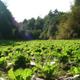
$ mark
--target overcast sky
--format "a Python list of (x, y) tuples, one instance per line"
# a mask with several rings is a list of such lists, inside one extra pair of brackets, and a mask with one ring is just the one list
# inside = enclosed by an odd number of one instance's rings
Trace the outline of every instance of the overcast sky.
[(71, 6), (74, 0), (5, 0), (7, 4), (8, 8), (12, 13), (12, 14), (17, 21), (19, 22), (24, 20), (25, 18), (28, 19), (33, 18), (31, 17), (37, 18), (39, 16), (43, 17), (48, 14), (48, 13), (50, 10), (55, 11), (53, 10), (58, 9), (60, 11), (69, 11), (70, 10), (70, 6)]

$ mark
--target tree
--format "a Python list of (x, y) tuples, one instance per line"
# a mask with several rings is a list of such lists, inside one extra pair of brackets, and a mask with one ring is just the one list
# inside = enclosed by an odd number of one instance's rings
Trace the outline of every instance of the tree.
[(37, 19), (32, 18), (28, 20), (25, 19), (21, 24), (20, 22), (21, 28), (21, 29), (19, 30), (24, 31), (26, 38), (27, 39), (39, 39), (39, 37), (41, 33), (44, 26), (44, 23), (43, 18), (42, 20), (39, 16)]
[(46, 39), (55, 38), (57, 30), (58, 30), (58, 25), (60, 21), (61, 17), (63, 13), (58, 11), (59, 10), (56, 10), (52, 12), (51, 10), (48, 15), (44, 18), (44, 26), (43, 31), (40, 36), (41, 38)]
[(4, 39), (12, 39), (10, 38), (14, 37), (16, 28), (15, 26), (17, 26), (13, 23), (15, 22), (14, 19), (9, 11), (3, 2), (0, 0), (0, 40), (1, 38)]
[(70, 13), (64, 13), (62, 17), (58, 26), (58, 30), (56, 35), (56, 39), (68, 39), (70, 36), (70, 32), (69, 34), (70, 30), (70, 27), (67, 26), (69, 26), (69, 22), (71, 21), (68, 20), (70, 16)]
[(68, 16), (67, 19), (67, 21), (66, 19), (64, 23), (61, 22), (59, 28), (60, 26), (59, 31), (58, 38), (63, 39), (75, 39), (80, 38), (80, 0), (75, 0), (75, 4), (72, 6), (71, 11)]

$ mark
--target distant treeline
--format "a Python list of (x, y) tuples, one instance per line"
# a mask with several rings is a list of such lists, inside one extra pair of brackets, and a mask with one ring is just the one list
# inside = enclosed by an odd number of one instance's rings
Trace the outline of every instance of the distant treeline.
[(4, 3), (0, 0), (0, 39), (20, 39), (24, 40), (22, 39), (26, 40), (39, 39), (79, 39), (80, 37), (80, 0), (75, 0), (74, 5), (71, 6), (71, 11), (69, 12), (61, 12), (56, 9), (55, 11), (49, 11), (48, 15), (47, 15), (43, 18), (39, 17), (36, 19), (32, 18), (28, 20), (26, 18), (23, 22), (17, 23), (19, 22), (15, 21), (11, 13), (7, 8)]

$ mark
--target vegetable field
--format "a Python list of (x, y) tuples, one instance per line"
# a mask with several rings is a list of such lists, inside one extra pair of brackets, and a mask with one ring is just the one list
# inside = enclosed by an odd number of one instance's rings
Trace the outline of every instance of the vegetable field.
[(7, 80), (34, 80), (31, 78), (41, 78), (45, 80), (60, 80), (60, 77), (64, 77), (62, 76), (68, 77), (76, 75), (79, 75), (80, 73), (80, 40), (37, 40), (33, 41), (0, 41), (0, 77), (6, 78), (4, 79)]

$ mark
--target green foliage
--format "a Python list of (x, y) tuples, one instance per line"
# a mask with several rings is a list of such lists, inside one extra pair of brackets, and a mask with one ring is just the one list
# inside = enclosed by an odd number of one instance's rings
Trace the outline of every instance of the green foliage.
[[(60, 31), (58, 32), (58, 36), (57, 37), (58, 39), (77, 39), (80, 38), (80, 24), (79, 23), (80, 23), (80, 17), (79, 17), (80, 16), (80, 5), (79, 4), (80, 4), (79, 0), (75, 0), (75, 4), (71, 7), (71, 12), (68, 15), (66, 14), (67, 15), (67, 19), (66, 19), (66, 16), (64, 16), (64, 18), (61, 20), (61, 23), (60, 23), (58, 31)], [(65, 19), (65, 20), (64, 19)], [(64, 21), (63, 20), (64, 20)]]
[(47, 80), (52, 80), (57, 78), (58, 76), (59, 78), (59, 73), (56, 72), (60, 69), (59, 68), (58, 64), (55, 63), (55, 65), (51, 65), (50, 63), (45, 64), (47, 65), (41, 66), (37, 65), (37, 72), (38, 70), (37, 75), (38, 77), (43, 78)]
[(74, 67), (74, 66), (70, 69), (70, 73), (75, 75), (76, 74), (80, 74), (80, 67)]
[(12, 16), (10, 12), (2, 1), (0, 0), (0, 39), (10, 39), (14, 37), (15, 35), (16, 26), (15, 23), (14, 25), (15, 21)]
[(16, 71), (13, 71), (11, 68), (8, 72), (9, 79), (12, 80), (30, 80), (32, 75), (33, 74), (31, 69), (23, 69), (25, 70), (21, 69), (17, 69)]
[[(30, 80), (31, 76), (35, 74), (37, 78), (38, 77), (43, 78), (47, 80), (53, 80), (57, 79), (62, 76), (66, 76), (67, 74), (74, 75), (80, 74), (80, 68), (79, 70), (80, 64), (80, 41), (78, 40), (46, 40), (42, 41), (44, 40), (38, 40), (40, 41), (34, 40), (36, 41), (20, 41), (20, 42), (18, 41), (14, 43), (14, 41), (0, 41), (0, 48), (1, 46), (0, 51), (2, 51), (1, 54), (2, 55), (0, 59), (0, 64), (1, 64), (0, 66), (2, 72), (5, 70), (2, 70), (4, 68), (6, 68), (6, 75), (8, 71), (8, 74), (9, 78), (13, 80), (26, 80), (24, 79)], [(6, 66), (10, 66), (11, 63), (12, 65), (13, 66), (7, 69)], [(8, 55), (5, 55), (4, 57), (4, 52), (7, 51)], [(13, 47), (13, 43), (15, 44)], [(4, 45), (5, 42), (5, 47)]]
[(24, 19), (24, 21), (19, 23), (16, 22), (12, 16), (10, 12), (2, 1), (0, 0), (0, 39), (13, 39), (11, 38), (20, 39), (26, 39), (30, 40), (35, 39), (76, 39), (80, 38), (80, 2), (79, 0), (75, 0), (74, 3), (74, 5), (72, 5), (71, 10), (70, 12), (61, 12), (56, 9), (57, 10), (52, 11), (50, 10), (48, 14), (49, 15), (46, 15), (43, 19), (39, 17), (36, 19), (32, 18), (28, 20)]
[(64, 13), (65, 12), (60, 12), (57, 10), (53, 11), (51, 11), (47, 14), (49, 15), (46, 15), (43, 19), (39, 17), (36, 19), (32, 18), (28, 20), (24, 20), (21, 24), (20, 22), (21, 27), (20, 31), (23, 31), (27, 39), (46, 39), (55, 38), (57, 30), (58, 30), (58, 25), (61, 19), (61, 17)]
[(40, 38), (45, 39), (50, 39), (51, 38), (52, 39), (56, 37), (56, 33), (58, 29), (58, 25), (60, 21), (61, 17), (63, 14), (63, 13), (58, 11), (58, 10), (53, 11), (55, 12), (50, 11), (48, 15), (44, 18), (44, 26), (43, 31), (40, 36)]
[(16, 80), (16, 78), (12, 69), (11, 68), (8, 72), (8, 75), (11, 80)]
[(1, 57), (3, 58), (0, 58), (0, 69), (2, 70), (6, 69), (7, 63), (5, 57)]

